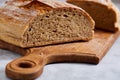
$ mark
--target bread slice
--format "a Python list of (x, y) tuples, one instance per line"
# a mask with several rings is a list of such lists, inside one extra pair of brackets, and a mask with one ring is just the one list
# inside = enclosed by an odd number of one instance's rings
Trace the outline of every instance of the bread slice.
[(80, 7), (87, 11), (92, 17), (95, 21), (96, 25), (95, 27), (101, 29), (114, 32), (118, 30), (119, 30), (120, 26), (120, 13), (118, 8), (113, 4), (111, 0), (67, 0), (68, 3), (71, 3)]
[(12, 0), (7, 2), (6, 2), (5, 6), (0, 9), (0, 39), (11, 44), (21, 47), (26, 48), (30, 47), (41, 46), (50, 44), (54, 44), (66, 42), (76, 41), (80, 40), (85, 41), (92, 39), (93, 35), (94, 23), (93, 19), (82, 9), (80, 8), (67, 3), (60, 2), (53, 0)]

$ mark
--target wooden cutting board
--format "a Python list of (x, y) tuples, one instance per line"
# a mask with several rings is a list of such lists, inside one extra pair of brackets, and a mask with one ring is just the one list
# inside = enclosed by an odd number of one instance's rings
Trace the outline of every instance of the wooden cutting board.
[(25, 49), (12, 45), (9, 44), (2, 41), (0, 41), (0, 48), (9, 50), (24, 55), (23, 57), (15, 60), (7, 65), (6, 69), (6, 73), (9, 78), (16, 79), (29, 80), (34, 79), (40, 75), (42, 73), (43, 69), (44, 66), (49, 63), (60, 62), (81, 62), (97, 64), (103, 57), (110, 48), (111, 46), (115, 41), (118, 37), (120, 33), (120, 32), (113, 33), (109, 32), (102, 31), (100, 30), (96, 30), (95, 33), (94, 37), (91, 41), (87, 42), (75, 42), (63, 44), (56, 45), (52, 45), (40, 47)]

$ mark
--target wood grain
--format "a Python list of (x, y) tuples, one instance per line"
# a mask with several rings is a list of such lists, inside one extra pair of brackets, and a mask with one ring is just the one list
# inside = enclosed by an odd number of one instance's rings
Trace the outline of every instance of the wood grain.
[(97, 64), (103, 57), (110, 48), (111, 46), (117, 38), (119, 36), (120, 32), (118, 32), (114, 33), (97, 30), (95, 32), (94, 39), (88, 42), (75, 42), (63, 44), (55, 45), (51, 45), (40, 47), (25, 49), (12, 45), (9, 44), (2, 41), (0, 41), (0, 48), (9, 50), (14, 52), (19, 53), (22, 55), (24, 55), (23, 57), (15, 60), (7, 65), (6, 69), (6, 73), (8, 77), (13, 79), (28, 80), (34, 79), (40, 75), (42, 73), (43, 69), (44, 66), (49, 63), (60, 62), (81, 62)]

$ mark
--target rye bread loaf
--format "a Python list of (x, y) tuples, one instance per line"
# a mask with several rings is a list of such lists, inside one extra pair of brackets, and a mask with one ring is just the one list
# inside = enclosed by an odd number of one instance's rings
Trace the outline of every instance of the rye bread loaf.
[(120, 26), (120, 14), (119, 9), (115, 6), (111, 0), (67, 0), (68, 3), (71, 3), (80, 7), (87, 11), (92, 17), (95, 21), (96, 25), (95, 23), (96, 26), (94, 27), (101, 29), (114, 32), (118, 30), (119, 30)]
[(38, 46), (42, 46), (44, 45), (61, 43), (65, 42), (78, 41), (78, 40), (87, 41), (91, 39), (92, 39), (94, 31), (93, 32), (94, 26), (94, 22), (92, 18), (82, 9), (80, 8), (67, 3), (60, 2), (53, 0), (11, 0), (7, 2), (6, 2), (5, 6), (1, 8), (0, 9), (0, 39), (11, 44), (25, 48)]

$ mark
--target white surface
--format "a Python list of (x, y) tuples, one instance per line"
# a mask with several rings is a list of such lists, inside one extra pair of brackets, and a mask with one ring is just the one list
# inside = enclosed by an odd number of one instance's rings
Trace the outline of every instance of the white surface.
[[(43, 74), (38, 78), (35, 80), (120, 80), (120, 61), (119, 63), (120, 59), (120, 36), (118, 39), (112, 47), (108, 52), (107, 54), (98, 65), (83, 64), (79, 63), (64, 63), (54, 64), (46, 65), (44, 69)], [(20, 56), (14, 53), (8, 51), (2, 50), (0, 50), (0, 80), (11, 80), (9, 79), (5, 76), (5, 67), (8, 63), (16, 58), (20, 57)]]

